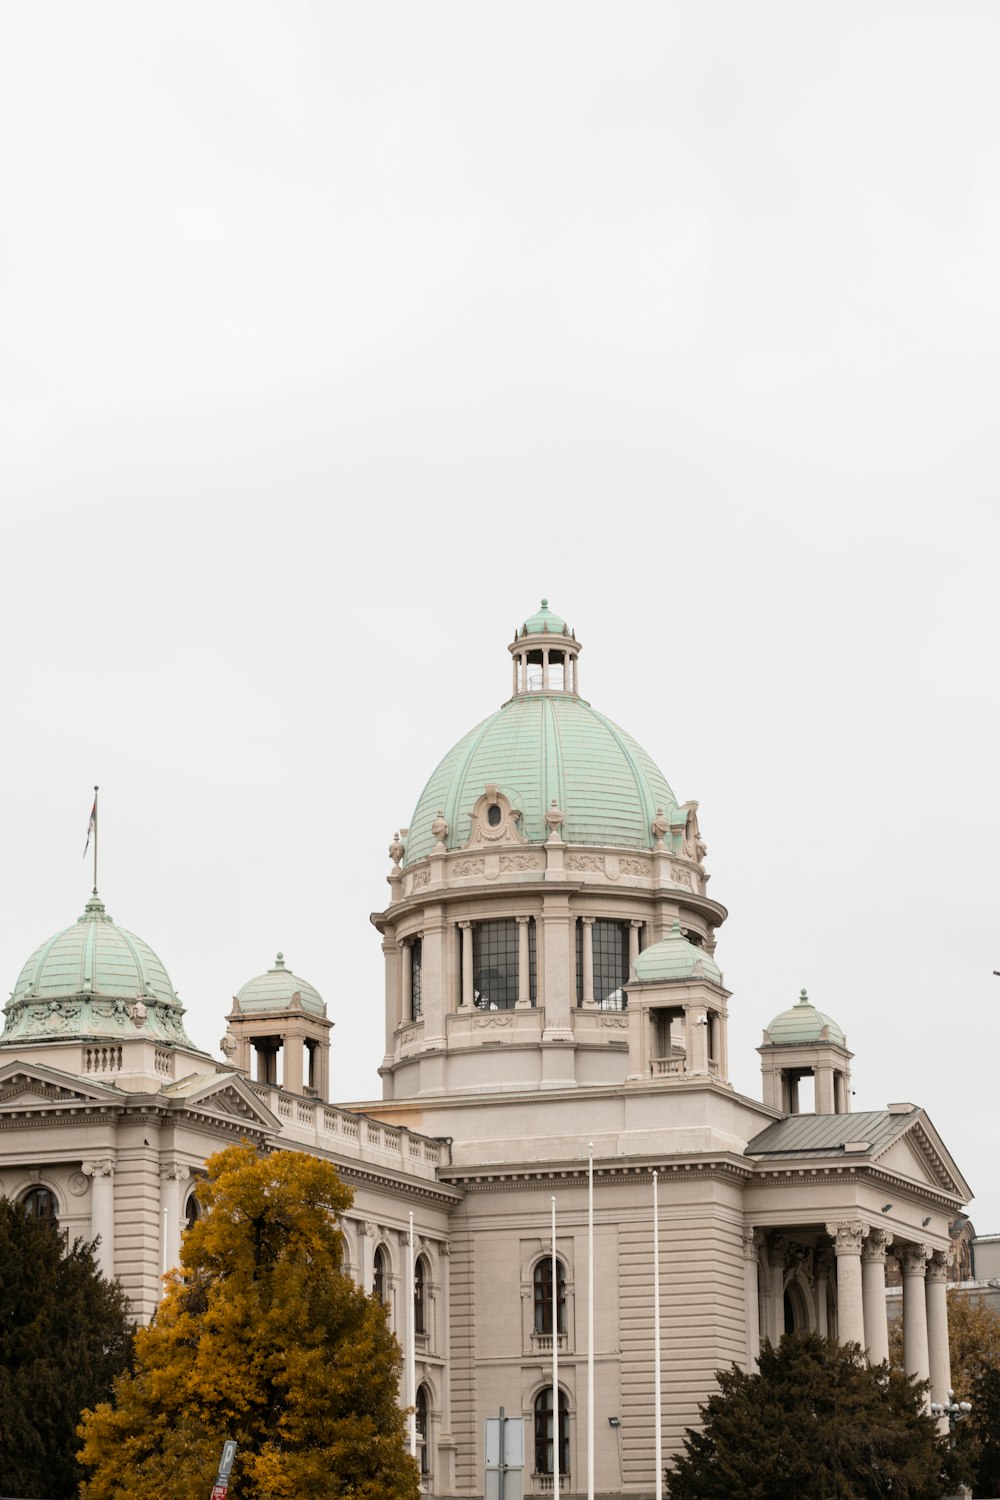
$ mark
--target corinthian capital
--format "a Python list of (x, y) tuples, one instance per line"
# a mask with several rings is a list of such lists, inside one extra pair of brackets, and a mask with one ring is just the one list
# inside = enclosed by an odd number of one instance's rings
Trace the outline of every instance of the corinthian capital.
[(928, 1282), (946, 1283), (948, 1269), (955, 1257), (950, 1252), (938, 1249), (933, 1251), (927, 1264), (926, 1276)]
[(899, 1263), (904, 1276), (908, 1275), (925, 1276), (927, 1267), (927, 1260), (931, 1253), (930, 1247), (923, 1244), (912, 1244), (899, 1247), (894, 1253)]
[(835, 1255), (860, 1255), (865, 1237), (869, 1229), (869, 1224), (859, 1220), (826, 1224), (826, 1232), (833, 1240)]
[(869, 1263), (873, 1262), (884, 1263), (888, 1247), (892, 1244), (893, 1238), (892, 1234), (881, 1229), (873, 1228), (869, 1233), (864, 1243), (863, 1254), (863, 1260)]

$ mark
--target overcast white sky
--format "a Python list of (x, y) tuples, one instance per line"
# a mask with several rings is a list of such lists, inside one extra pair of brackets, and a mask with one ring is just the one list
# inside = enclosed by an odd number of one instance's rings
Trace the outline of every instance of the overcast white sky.
[(281, 949), (330, 1004), (336, 1098), (375, 1098), (383, 1044), (381, 953), (367, 914), (386, 902), (387, 846), (443, 752), (509, 694), (508, 639), (543, 593), (577, 627), (584, 694), (649, 748), (680, 799), (699, 798), (714, 895), (731, 909), (717, 949), (732, 994), (730, 1046), (736, 1086), (758, 1097), (760, 1030), (802, 987), (848, 1030), (859, 1109), (907, 1098), (925, 1105), (979, 1196), (971, 1212), (979, 1232), (1000, 1231), (997, 862), (998, 349), (1000, 345), (1000, 7), (990, 3), (322, 4), (8, 4), (0, 12), (0, 445), (5, 818), (0, 884), (0, 986), (5, 995), (34, 945), (79, 914), (91, 883), (81, 852), (94, 782), (102, 784), (101, 888), (113, 917), (148, 940), (168, 965), (196, 1041), (215, 1053), (231, 995)]

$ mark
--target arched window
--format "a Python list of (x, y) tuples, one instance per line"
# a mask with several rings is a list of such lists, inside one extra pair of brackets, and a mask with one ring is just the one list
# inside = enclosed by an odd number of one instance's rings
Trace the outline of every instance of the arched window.
[[(535, 1425), (535, 1473), (540, 1474), (553, 1474), (553, 1424), (552, 1387), (547, 1387), (538, 1394), (534, 1403)], [(569, 1472), (569, 1425), (567, 1400), (564, 1392), (560, 1390), (558, 1398), (559, 1452), (559, 1469), (561, 1477)]]
[(373, 1291), (378, 1302), (384, 1306), (387, 1302), (388, 1279), (385, 1249), (380, 1245), (375, 1249), (373, 1261)]
[(425, 1385), (421, 1384), (417, 1389), (415, 1400), (415, 1420), (417, 1439), (418, 1457), (422, 1479), (430, 1475), (429, 1453), (427, 1440), (428, 1430), (428, 1394)]
[(189, 1194), (185, 1207), (185, 1228), (189, 1231), (201, 1216), (201, 1209), (194, 1192)]
[[(552, 1256), (547, 1254), (535, 1266), (533, 1279), (534, 1289), (534, 1330), (536, 1334), (551, 1335), (553, 1330)], [(556, 1327), (559, 1334), (566, 1334), (566, 1272), (563, 1261), (556, 1259)]]
[(414, 1330), (417, 1335), (426, 1335), (428, 1331), (426, 1307), (426, 1267), (424, 1257), (420, 1255), (417, 1259), (414, 1270), (414, 1289), (413, 1300)]
[(47, 1188), (43, 1186), (35, 1186), (28, 1190), (20, 1200), (22, 1206), (29, 1217), (55, 1222), (58, 1217), (58, 1205), (55, 1195)]

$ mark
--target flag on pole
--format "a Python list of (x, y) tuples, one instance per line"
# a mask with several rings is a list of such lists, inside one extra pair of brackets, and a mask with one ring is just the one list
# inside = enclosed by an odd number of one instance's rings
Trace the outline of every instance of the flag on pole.
[(83, 854), (85, 859), (89, 846), (91, 836), (96, 833), (97, 815), (97, 800), (96, 793), (89, 819), (85, 847)]

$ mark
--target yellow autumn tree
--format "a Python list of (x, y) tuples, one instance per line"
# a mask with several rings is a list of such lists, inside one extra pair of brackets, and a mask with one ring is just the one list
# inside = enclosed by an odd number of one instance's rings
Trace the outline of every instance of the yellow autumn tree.
[(240, 1444), (230, 1482), (233, 1500), (289, 1500), (307, 1494), (314, 1500), (418, 1500), (418, 1466), (405, 1450), (405, 1420), (397, 1399), (400, 1352), (378, 1300), (363, 1293), (343, 1270), (343, 1239), (337, 1220), (353, 1199), (330, 1164), (293, 1151), (262, 1154), (244, 1144), (212, 1156), (198, 1194), (204, 1213), (183, 1239), (180, 1271), (170, 1274), (154, 1323), (136, 1334), (134, 1373), (116, 1381), (113, 1401), (83, 1414), (81, 1459), (88, 1476), (80, 1490), (87, 1500), (120, 1500), (140, 1493), (147, 1500), (203, 1500), (210, 1490), (223, 1443), (229, 1437)]

